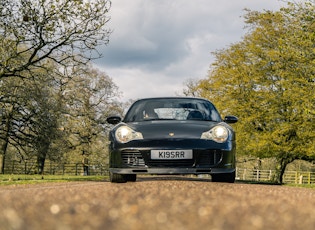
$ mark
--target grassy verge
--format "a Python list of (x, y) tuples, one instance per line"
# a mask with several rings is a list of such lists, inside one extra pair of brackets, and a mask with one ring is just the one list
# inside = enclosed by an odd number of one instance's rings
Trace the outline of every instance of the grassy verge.
[[(236, 183), (242, 183), (251, 184), (255, 184), (272, 185), (281, 185), (281, 184), (276, 183), (271, 181), (256, 181), (240, 180), (236, 180)], [(287, 183), (283, 184), (282, 185), (283, 186), (297, 187), (304, 188), (310, 188), (315, 189), (315, 184), (285, 184)]]
[[(98, 181), (102, 182), (103, 181), (108, 180), (108, 176), (98, 176), (100, 175), (93, 176), (89, 176), (61, 175), (26, 175), (4, 174), (0, 174), (0, 186), (8, 185), (31, 184), (45, 183), (56, 182), (66, 182), (89, 181)], [(266, 181), (264, 182), (237, 180), (236, 179), (236, 183), (256, 184), (273, 185), (280, 185), (273, 182)], [(315, 189), (315, 184), (282, 184), (285, 186), (297, 187), (306, 188), (310, 188)]]
[(285, 184), (285, 185), (293, 187), (310, 188), (315, 189), (315, 184)]
[(10, 175), (9, 175), (4, 174), (0, 175), (0, 186), (5, 185), (29, 184), (45, 183), (52, 182), (65, 182), (84, 181), (104, 181), (106, 178), (106, 176), (84, 176), (64, 175), (14, 175), (16, 174)]

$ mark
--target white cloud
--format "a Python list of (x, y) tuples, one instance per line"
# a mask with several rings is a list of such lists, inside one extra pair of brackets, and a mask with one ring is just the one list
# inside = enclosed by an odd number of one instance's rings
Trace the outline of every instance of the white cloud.
[(248, 8), (254, 10), (276, 10), (286, 3), (280, 1), (252, 0), (196, 0), (192, 1), (176, 0), (113, 0), (112, 3), (110, 27), (113, 31), (109, 45), (102, 49), (104, 57), (96, 61), (96, 65), (107, 73), (114, 81), (123, 93), (123, 100), (133, 99), (145, 97), (166, 96), (171, 96), (182, 92), (184, 81), (190, 78), (204, 78), (213, 59), (211, 52), (220, 49), (225, 48), (232, 43), (239, 41), (244, 33), (244, 23), (241, 17), (244, 13), (243, 9)]
[[(124, 97), (123, 98), (124, 100), (144, 98), (147, 97), (172, 96), (176, 94), (182, 92), (177, 90), (183, 87), (183, 83), (177, 81), (177, 79), (165, 74), (157, 72), (149, 72), (145, 70), (137, 68), (116, 68), (111, 69), (113, 75), (111, 76), (114, 80), (120, 79), (115, 83), (119, 82), (120, 90), (123, 90)], [(168, 82), (168, 85), (163, 83)]]

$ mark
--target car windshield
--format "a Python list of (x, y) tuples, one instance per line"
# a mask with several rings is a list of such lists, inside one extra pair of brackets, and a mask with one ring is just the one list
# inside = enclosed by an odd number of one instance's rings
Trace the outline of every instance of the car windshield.
[(218, 112), (212, 103), (208, 101), (203, 99), (185, 98), (154, 98), (150, 99), (144, 99), (136, 101), (130, 108), (127, 113), (125, 117), (124, 122), (135, 122), (149, 120), (194, 120), (217, 121), (221, 121), (221, 118)]

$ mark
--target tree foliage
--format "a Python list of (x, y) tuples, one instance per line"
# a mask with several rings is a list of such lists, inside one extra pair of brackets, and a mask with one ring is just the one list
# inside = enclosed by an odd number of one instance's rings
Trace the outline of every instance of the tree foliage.
[(39, 0), (35, 1), (31, 0), (2, 0), (0, 6), (0, 78), (16, 76), (24, 78), (26, 73), (31, 76), (33, 71), (37, 69), (45, 69), (43, 62), (48, 60), (62, 66), (68, 66), (70, 62), (75, 65), (78, 64), (86, 63), (94, 57), (98, 57), (97, 46), (108, 43), (108, 38), (110, 31), (106, 26), (109, 19), (108, 14), (110, 7), (110, 0)]
[[(61, 162), (74, 161), (81, 161), (82, 157), (87, 158), (104, 163), (107, 156), (106, 137), (108, 128), (105, 122), (107, 115), (114, 112), (116, 114), (122, 113), (121, 104), (116, 100), (119, 96), (118, 88), (114, 83), (111, 78), (104, 73), (92, 68), (89, 64), (85, 66), (76, 67), (71, 71), (61, 73), (58, 69), (52, 68), (49, 75), (38, 74), (32, 81), (13, 77), (0, 80), (2, 98), (0, 102), (1, 109), (0, 114), (0, 139), (1, 153), (3, 158), (9, 154), (10, 158), (21, 161), (36, 159), (38, 163), (38, 173), (42, 172), (47, 158), (53, 161)], [(70, 74), (71, 78), (66, 75)]]
[(227, 49), (219, 50), (214, 53), (216, 61), (212, 65), (208, 78), (200, 81), (191, 91), (214, 101), (223, 113), (231, 113), (240, 117), (240, 121), (236, 126), (238, 134), (238, 154), (255, 155), (261, 157), (276, 157), (278, 164), (278, 182), (282, 182), (282, 176), (287, 164), (296, 159), (314, 160), (315, 156), (315, 96), (314, 92), (315, 84), (315, 54), (314, 50), (315, 38), (315, 11), (314, 4), (308, 2), (296, 4), (290, 3), (285, 7), (276, 12), (268, 11), (260, 12), (247, 10), (245, 17), (248, 32), (240, 42), (230, 45)]
[[(57, 110), (56, 104), (49, 88), (50, 81), (47, 75), (38, 74), (40, 75), (34, 75), (32, 80), (27, 80), (19, 78), (8, 78), (0, 81), (1, 87), (1, 97), (0, 104), (2, 109), (0, 114), (1, 126), (0, 139), (1, 153), (4, 157), (6, 155), (10, 146), (15, 150), (15, 157), (22, 160), (30, 158), (36, 151), (38, 156), (45, 157), (48, 148), (52, 139), (54, 139), (56, 134)], [(4, 160), (2, 162), (4, 165)]]
[(107, 28), (108, 14), (111, 4), (110, 0), (15, 0), (2, 0), (0, 4), (0, 172), (4, 172), (5, 157), (21, 161), (36, 159), (38, 164), (38, 173), (42, 173), (46, 158), (56, 161), (68, 161), (74, 153), (85, 154), (100, 161), (106, 157), (106, 133), (107, 127), (104, 123), (106, 114), (110, 111), (121, 112), (120, 105), (116, 100), (119, 95), (117, 86), (106, 74), (92, 68), (89, 63), (93, 59), (101, 56), (97, 49), (99, 45), (107, 44), (111, 31)]
[(82, 155), (83, 158), (94, 159), (98, 157), (101, 151), (103, 158), (108, 156), (103, 153), (107, 151), (107, 132), (109, 128), (106, 122), (106, 118), (112, 113), (119, 114), (123, 113), (120, 103), (116, 100), (119, 95), (118, 88), (109, 76), (102, 72), (89, 66), (82, 66), (79, 68), (75, 68), (71, 75), (72, 76), (71, 80), (63, 88), (60, 100), (65, 104), (65, 107), (61, 117), (60, 128), (66, 135), (67, 147), (68, 159), (78, 159)]

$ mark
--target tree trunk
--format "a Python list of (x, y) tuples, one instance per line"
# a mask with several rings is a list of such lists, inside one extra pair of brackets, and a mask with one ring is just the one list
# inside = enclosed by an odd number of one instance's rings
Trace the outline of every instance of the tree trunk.
[(276, 174), (275, 182), (281, 184), (283, 184), (283, 176), (285, 172), (286, 167), (287, 165), (295, 160), (295, 158), (289, 157), (288, 158), (288, 154), (283, 154), (283, 158), (278, 159), (278, 163), (277, 167)]
[(5, 173), (5, 158), (6, 154), (9, 141), (8, 139), (8, 137), (9, 139), (8, 134), (5, 139), (5, 141), (1, 147), (0, 158), (0, 173), (3, 174)]
[(37, 159), (38, 173), (38, 174), (42, 174), (44, 173), (44, 169), (46, 157), (46, 147), (45, 150), (38, 153)]
[(38, 170), (38, 174), (43, 174), (44, 170), (45, 161), (45, 157), (42, 157), (38, 156), (37, 160)]
[(279, 170), (278, 174), (278, 178), (276, 178), (276, 182), (280, 184), (283, 184), (283, 176), (285, 172), (286, 166), (287, 165), (282, 162), (279, 166), (280, 166), (278, 170)]
[[(44, 132), (40, 132), (39, 136), (40, 134), (42, 134), (37, 140), (37, 158), (38, 174), (43, 174), (44, 172), (45, 161), (46, 159), (47, 153), (49, 149), (50, 145), (50, 140), (48, 136), (43, 135), (44, 134), (45, 134)], [(43, 138), (44, 137), (46, 138)]]
[(13, 106), (10, 106), (8, 109), (8, 113), (7, 118), (5, 123), (5, 127), (4, 132), (5, 132), (4, 141), (3, 145), (1, 146), (0, 153), (0, 159), (1, 157), (0, 164), (0, 173), (3, 174), (5, 173), (5, 158), (9, 142), (10, 135), (9, 135), (11, 128), (11, 121), (13, 117)]
[(4, 170), (5, 162), (4, 164), (5, 160), (5, 155), (4, 154), (0, 154), (0, 174), (4, 174)]

